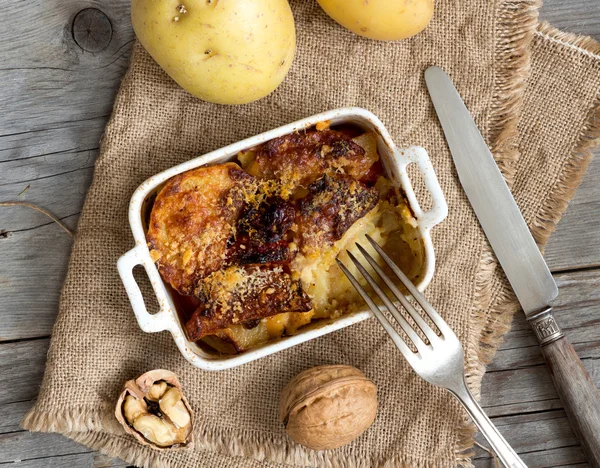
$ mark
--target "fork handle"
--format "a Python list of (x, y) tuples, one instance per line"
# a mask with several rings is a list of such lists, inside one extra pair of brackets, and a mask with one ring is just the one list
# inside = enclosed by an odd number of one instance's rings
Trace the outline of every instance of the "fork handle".
[(506, 467), (513, 468), (528, 468), (525, 464), (513, 449), (503, 437), (498, 430), (487, 416), (470, 391), (463, 378), (458, 386), (448, 390), (457, 398), (467, 411), (478, 428), (487, 440), (498, 457)]

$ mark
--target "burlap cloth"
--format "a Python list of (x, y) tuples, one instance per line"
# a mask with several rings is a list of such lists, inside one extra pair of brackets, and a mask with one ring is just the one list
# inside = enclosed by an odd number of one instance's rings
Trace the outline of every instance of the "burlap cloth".
[[(255, 104), (232, 107), (211, 105), (191, 97), (166, 76), (140, 46), (136, 45), (105, 133), (92, 184), (79, 224), (39, 399), (22, 424), (26, 429), (54, 431), (140, 466), (196, 466), (205, 467), (302, 465), (307, 466), (437, 466), (468, 465), (474, 430), (448, 392), (430, 386), (412, 372), (375, 320), (370, 320), (235, 369), (211, 373), (198, 370), (182, 359), (169, 333), (145, 334), (139, 329), (115, 268), (118, 257), (134, 245), (126, 215), (131, 192), (147, 177), (183, 161), (241, 139), (321, 111), (348, 105), (366, 107), (381, 118), (398, 145), (421, 145), (428, 149), (449, 204), (449, 218), (432, 232), (438, 270), (426, 294), (451, 325), (467, 349), (468, 383), (477, 393), (483, 372), (516, 308), (454, 173), (450, 155), (425, 89), (423, 73), (427, 65), (440, 65), (451, 75), (496, 156), (538, 241), (543, 245), (564, 210), (590, 158), (590, 150), (599, 132), (600, 46), (592, 40), (563, 34), (547, 26), (537, 26), (537, 0), (437, 1), (435, 19), (426, 31), (411, 40), (394, 43), (373, 42), (348, 33), (325, 16), (314, 0), (292, 1), (298, 36), (297, 57), (288, 77), (277, 91)], [(276, 412), (281, 388), (294, 374), (313, 365), (345, 362), (361, 369), (378, 385), (379, 411), (374, 425), (353, 443), (334, 451), (312, 452), (292, 443), (285, 434)], [(196, 414), (195, 450), (160, 454), (140, 446), (117, 425), (112, 411), (123, 382), (152, 368), (168, 368), (179, 375)]]

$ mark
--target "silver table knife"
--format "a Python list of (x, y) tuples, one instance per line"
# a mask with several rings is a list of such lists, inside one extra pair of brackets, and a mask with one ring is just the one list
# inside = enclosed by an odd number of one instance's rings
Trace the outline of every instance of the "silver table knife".
[(552, 314), (551, 302), (558, 294), (557, 286), (493, 157), (463, 101), (447, 74), (440, 67), (431, 67), (424, 72), (427, 87), (449, 146), (460, 181), (479, 221), (537, 337), (566, 412), (591, 464), (600, 467), (600, 394), (581, 362), (571, 344), (567, 341)]

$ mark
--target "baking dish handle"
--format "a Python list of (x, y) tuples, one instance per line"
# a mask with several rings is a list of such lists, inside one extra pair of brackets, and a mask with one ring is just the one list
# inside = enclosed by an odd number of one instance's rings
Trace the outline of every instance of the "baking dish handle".
[[(165, 311), (162, 304), (159, 313), (153, 314), (148, 313), (142, 293), (133, 275), (133, 271), (134, 267), (140, 265), (144, 267), (150, 279), (152, 280), (152, 275), (149, 268), (138, 246), (130, 250), (120, 257), (117, 263), (117, 268), (137, 320), (141, 329), (146, 332), (157, 332), (171, 329), (171, 317), (169, 312)], [(165, 305), (165, 300), (160, 302)]]
[[(408, 148), (395, 150), (397, 162), (398, 173), (402, 186), (406, 188), (406, 196), (420, 225), (428, 229), (438, 224), (445, 219), (448, 213), (448, 207), (440, 185), (427, 152), (424, 148), (417, 146), (413, 146)], [(430, 193), (432, 201), (432, 207), (427, 211), (422, 210), (414, 192), (410, 179), (407, 172), (407, 166), (412, 163), (416, 163), (426, 188)]]

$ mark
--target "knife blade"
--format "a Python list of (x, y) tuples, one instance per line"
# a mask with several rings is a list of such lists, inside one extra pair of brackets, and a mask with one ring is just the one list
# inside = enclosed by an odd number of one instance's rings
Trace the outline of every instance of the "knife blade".
[(600, 466), (600, 393), (571, 345), (564, 336), (553, 316), (550, 303), (558, 294), (557, 286), (493, 157), (461, 97), (446, 73), (438, 67), (429, 67), (425, 73), (425, 80), (432, 101), (445, 135), (461, 184), (488, 239), (537, 337), (557, 390), (573, 428), (580, 440), (588, 459), (593, 466)]
[(431, 67), (425, 71), (425, 79), (429, 92), (449, 146), (460, 181), (482, 227), (526, 315), (536, 314), (548, 307), (558, 294), (557, 286), (497, 165), (463, 100), (444, 71), (437, 67)]

